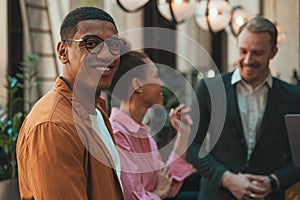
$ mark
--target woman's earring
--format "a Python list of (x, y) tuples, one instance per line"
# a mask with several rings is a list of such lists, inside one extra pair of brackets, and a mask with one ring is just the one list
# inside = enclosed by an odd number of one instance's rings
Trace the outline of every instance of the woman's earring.
[(142, 93), (142, 88), (140, 84), (138, 82), (137, 85), (138, 87), (136, 91), (139, 93)]

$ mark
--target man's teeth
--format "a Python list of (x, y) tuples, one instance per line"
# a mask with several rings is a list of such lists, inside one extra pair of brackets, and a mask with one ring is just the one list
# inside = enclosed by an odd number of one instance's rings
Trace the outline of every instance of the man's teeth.
[(97, 67), (97, 70), (102, 71), (108, 71), (112, 68), (108, 67)]

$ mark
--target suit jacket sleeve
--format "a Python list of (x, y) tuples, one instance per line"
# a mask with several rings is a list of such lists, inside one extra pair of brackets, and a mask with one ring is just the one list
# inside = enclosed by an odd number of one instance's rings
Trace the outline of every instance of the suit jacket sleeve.
[(197, 170), (199, 174), (206, 177), (217, 187), (219, 187), (221, 178), (223, 176), (224, 172), (228, 170), (228, 168), (216, 160), (211, 153), (207, 151), (207, 149), (200, 147), (203, 146), (204, 148), (204, 141), (207, 134), (211, 116), (210, 114), (211, 110), (211, 102), (209, 92), (204, 80), (202, 80), (199, 84), (196, 89), (196, 97), (192, 98), (191, 106), (192, 110), (195, 106), (199, 106), (200, 116), (200, 120), (195, 120), (195, 113), (192, 113), (192, 116), (194, 123), (192, 127), (192, 135), (194, 139), (188, 151), (187, 157), (187, 161), (193, 164)]
[[(284, 155), (284, 159), (286, 160), (285, 165), (284, 165), (273, 172), (278, 178), (280, 183), (280, 187), (279, 190), (282, 191), (286, 190), (289, 187), (295, 183), (300, 180), (300, 169), (299, 167), (295, 167), (293, 163), (290, 149), (289, 147), (289, 151), (285, 154)], [(288, 106), (289, 111), (284, 114), (300, 113), (300, 88), (293, 85), (291, 85), (283, 84), (280, 80), (280, 83), (276, 78), (275, 83), (279, 82), (280, 86), (285, 88), (280, 90), (281, 94), (280, 95), (283, 99), (283, 103), (287, 108)], [(285, 134), (289, 134), (286, 131)]]

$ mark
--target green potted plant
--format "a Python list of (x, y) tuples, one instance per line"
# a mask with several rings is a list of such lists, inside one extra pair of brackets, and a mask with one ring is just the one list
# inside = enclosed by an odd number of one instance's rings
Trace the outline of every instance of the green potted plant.
[[(18, 184), (17, 179), (18, 175), (17, 171), (16, 152), (16, 143), (19, 131), (24, 118), (27, 112), (22, 107), (26, 107), (28, 111), (29, 111), (34, 103), (31, 99), (31, 95), (32, 91), (37, 85), (36, 77), (37, 73), (37, 62), (38, 58), (36, 54), (29, 54), (26, 58), (24, 62), (21, 63), (20, 67), (21, 73), (16, 74), (16, 77), (8, 76), (7, 79), (7, 83), (6, 87), (8, 95), (7, 101), (7, 105), (3, 109), (0, 105), (0, 199), (19, 199)], [(24, 99), (26, 98), (17, 97), (17, 92), (21, 87), (24, 92), (28, 94), (28, 100)]]

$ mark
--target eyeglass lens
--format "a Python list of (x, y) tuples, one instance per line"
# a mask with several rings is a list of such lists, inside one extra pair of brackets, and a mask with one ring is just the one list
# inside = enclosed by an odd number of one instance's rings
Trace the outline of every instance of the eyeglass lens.
[(91, 53), (95, 54), (99, 53), (102, 49), (104, 45), (105, 42), (109, 48), (110, 52), (115, 55), (117, 55), (121, 53), (121, 52), (125, 47), (125, 42), (122, 40), (118, 38), (113, 38), (106, 40), (102, 40), (101, 38), (94, 36), (89, 36), (91, 37), (84, 38), (85, 45), (87, 50)]

